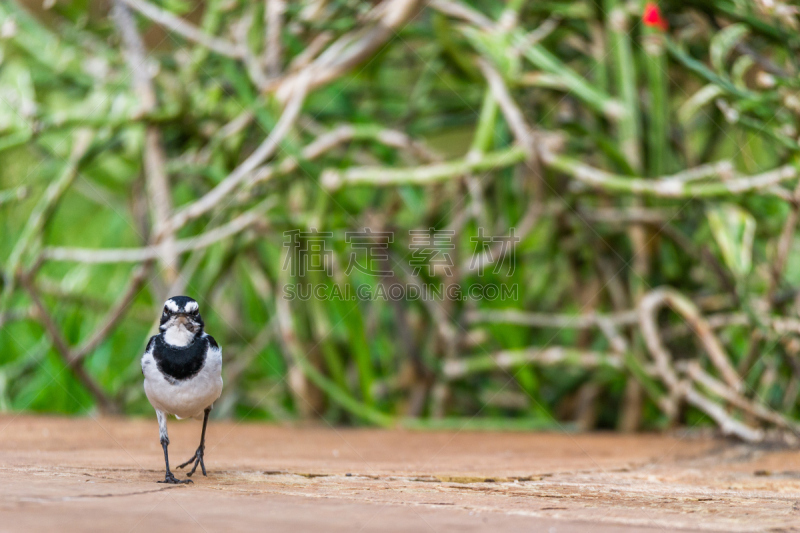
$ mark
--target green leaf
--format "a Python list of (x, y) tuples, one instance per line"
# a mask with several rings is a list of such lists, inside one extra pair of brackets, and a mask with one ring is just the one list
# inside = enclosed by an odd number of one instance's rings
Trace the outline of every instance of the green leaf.
[(4, 134), (29, 130), (33, 119), (37, 111), (36, 95), (30, 71), (23, 62), (15, 60), (5, 62), (0, 78), (0, 133)]
[(726, 27), (715, 35), (712, 40), (710, 46), (710, 61), (719, 74), (725, 72), (725, 61), (733, 47), (745, 36), (749, 33), (749, 29), (745, 24), (737, 23)]
[(755, 219), (749, 212), (734, 204), (723, 204), (707, 209), (707, 217), (713, 235), (719, 247), (726, 264), (737, 279), (742, 279), (750, 272), (752, 265), (752, 253), (756, 224)]
[(678, 111), (678, 117), (681, 124), (687, 126), (698, 112), (706, 105), (725, 92), (721, 87), (713, 84), (707, 84), (695, 93), (681, 105)]
[(193, 3), (186, 0), (165, 0), (163, 3), (163, 7), (168, 10), (178, 15), (184, 15), (193, 11), (194, 7)]
[(741, 89), (747, 90), (747, 87), (744, 78), (747, 72), (755, 63), (751, 56), (743, 55), (735, 60), (731, 70), (731, 77), (734, 84)]

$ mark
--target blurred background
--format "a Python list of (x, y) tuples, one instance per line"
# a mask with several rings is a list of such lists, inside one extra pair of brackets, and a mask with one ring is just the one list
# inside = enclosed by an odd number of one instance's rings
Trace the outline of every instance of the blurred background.
[[(800, 249), (796, 234), (800, 196), (797, 178), (800, 34), (797, 6), (778, 0), (619, 1), (309, 0), (230, 0), (4, 1), (0, 2), (0, 253), (3, 277), (0, 298), (0, 410), (80, 414), (101, 413), (152, 414), (142, 388), (139, 360), (167, 296), (185, 293), (197, 299), (208, 330), (223, 347), (225, 390), (212, 415), (219, 418), (458, 429), (656, 430), (707, 427), (750, 441), (794, 433), (800, 387)], [(421, 299), (288, 297), (288, 287), (320, 287), (327, 293), (363, 286), (378, 291), (393, 285), (486, 290), (489, 286), (509, 288), (503, 296)], [(348, 235), (366, 229), (393, 235), (378, 247), (369, 269), (349, 268), (358, 249)], [(515, 236), (510, 249), (478, 249), (482, 236)], [(421, 253), (414, 230), (444, 236)], [(290, 268), (317, 253), (325, 268)]]

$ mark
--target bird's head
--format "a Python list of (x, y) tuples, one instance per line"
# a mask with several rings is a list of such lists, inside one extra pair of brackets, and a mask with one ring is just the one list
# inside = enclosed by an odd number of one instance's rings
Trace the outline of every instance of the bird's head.
[(160, 329), (164, 334), (165, 340), (170, 344), (178, 346), (185, 346), (191, 343), (197, 335), (202, 334), (204, 323), (199, 311), (199, 304), (193, 299), (186, 296), (172, 296), (165, 303), (160, 321)]

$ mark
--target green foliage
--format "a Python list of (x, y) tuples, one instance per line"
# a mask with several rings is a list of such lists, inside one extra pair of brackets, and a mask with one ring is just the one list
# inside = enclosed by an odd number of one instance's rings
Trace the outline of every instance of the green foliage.
[(743, 279), (750, 273), (752, 265), (752, 250), (756, 227), (756, 222), (753, 216), (740, 207), (730, 204), (722, 204), (708, 209), (707, 216), (714, 237), (726, 264), (733, 273), (737, 279)]
[[(114, 18), (90, 2), (57, 3), (51, 7), (0, 1), (0, 257), (4, 257), (0, 323), (0, 409), (84, 413), (111, 405), (128, 413), (147, 413), (138, 362), (164, 298), (176, 289), (198, 299), (208, 329), (224, 348), (226, 389), (214, 415), (265, 420), (322, 418), (333, 423), (405, 424), (409, 427), (518, 429), (576, 427), (656, 428), (672, 423), (710, 423), (696, 406), (670, 414), (664, 406), (669, 392), (637, 320), (614, 323), (623, 346), (597, 324), (579, 328), (565, 321), (596, 314), (618, 318), (659, 285), (671, 285), (706, 315), (746, 384), (743, 396), (792, 417), (797, 411), (797, 330), (773, 328), (775, 319), (797, 320), (800, 248), (794, 234), (797, 214), (793, 176), (765, 183), (762, 173), (796, 165), (800, 97), (797, 73), (800, 30), (792, 11), (720, 0), (660, 5), (669, 30), (642, 23), (643, 2), (440, 2), (404, 8), (414, 2), (288, 2), (281, 18), (270, 21), (264, 2), (167, 0), (148, 4), (164, 16), (160, 19), (129, 9), (146, 50), (146, 61), (137, 63)], [(184, 244), (255, 212), (253, 222), (210, 244), (185, 250), (173, 272), (161, 247), (129, 294), (139, 265), (121, 260), (102, 264), (52, 258), (61, 249), (139, 249), (165, 242), (156, 222), (152, 135), (164, 156), (171, 217), (196, 203), (226, 180), (272, 134), (301, 90), (295, 74), (320, 67), (277, 149), (209, 209), (180, 223), (173, 236)], [(460, 287), (463, 292), (493, 285), (517, 286), (514, 296), (501, 299), (362, 301), (284, 298), (284, 285), (310, 283), (329, 294), (362, 286), (378, 292), (395, 283)], [(332, 269), (302, 277), (285, 270), (285, 231), (325, 231)], [(346, 271), (353, 249), (345, 243), (347, 231), (394, 231), (383, 268), (393, 268), (393, 277)], [(454, 230), (453, 269), (413, 272), (410, 230)], [(680, 364), (695, 359), (717, 376), (693, 330), (666, 311), (655, 317), (664, 343)], [(519, 235), (513, 266), (478, 274), (468, 267), (479, 235), (505, 235), (513, 227)], [(534, 137), (538, 157), (528, 158), (505, 102), (487, 87), (485, 64), (496, 71)], [(125, 308), (102, 338), (76, 361), (69, 360), (101, 329), (119, 302)], [(556, 326), (505, 319), (509, 309), (564, 319)], [(559, 361), (528, 360), (528, 348), (564, 347), (569, 356)], [(727, 160), (730, 169), (693, 177), (687, 169)], [(763, 181), (741, 193), (728, 181), (754, 175)], [(336, 130), (344, 137), (316, 152), (307, 148)], [(455, 379), (446, 373), (455, 361), (471, 369)], [(599, 181), (591, 182), (580, 169), (604, 169)], [(680, 194), (653, 192), (653, 184), (679, 187)], [(149, 106), (141, 84), (152, 84), (156, 102)], [(557, 157), (549, 160), (541, 147), (553, 140)], [(586, 364), (586, 353), (602, 354), (602, 365)], [(199, 37), (174, 26), (175, 19), (192, 25)], [(506, 367), (499, 362), (502, 353), (516, 354)]]

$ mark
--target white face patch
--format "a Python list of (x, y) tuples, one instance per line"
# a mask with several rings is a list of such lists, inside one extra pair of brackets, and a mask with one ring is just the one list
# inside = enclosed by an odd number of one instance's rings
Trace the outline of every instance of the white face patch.
[(171, 312), (175, 313), (179, 312), (180, 309), (177, 304), (171, 299), (170, 299), (165, 302), (165, 307), (167, 307)]
[(171, 345), (181, 347), (186, 346), (191, 343), (195, 336), (195, 334), (187, 329), (182, 323), (177, 325), (172, 325), (165, 330), (164, 337), (164, 341)]
[(189, 313), (196, 311), (199, 309), (199, 304), (198, 306), (197, 302), (191, 301), (192, 302), (188, 302), (185, 306), (185, 310), (188, 314)]

